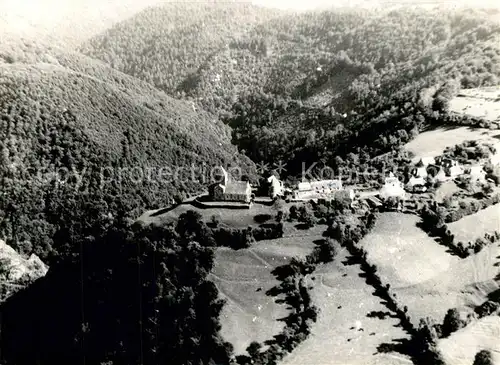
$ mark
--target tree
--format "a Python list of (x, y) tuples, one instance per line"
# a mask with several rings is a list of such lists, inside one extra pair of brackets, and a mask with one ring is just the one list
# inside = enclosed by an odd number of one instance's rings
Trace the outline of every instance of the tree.
[(204, 225), (202, 219), (202, 215), (198, 212), (193, 210), (189, 210), (179, 216), (177, 223), (176, 229), (179, 235), (184, 237), (191, 238), (198, 237), (200, 234)]
[(260, 355), (260, 351), (262, 346), (259, 342), (254, 341), (250, 343), (250, 344), (246, 349), (247, 352), (252, 359), (256, 359)]
[(494, 365), (491, 351), (487, 350), (480, 350), (475, 356), (474, 360), (473, 365)]
[(458, 330), (463, 327), (464, 327), (465, 323), (460, 317), (460, 313), (457, 308), (451, 308), (453, 309), (449, 309), (444, 319), (442, 329), (442, 333), (443, 337), (447, 337), (452, 333)]

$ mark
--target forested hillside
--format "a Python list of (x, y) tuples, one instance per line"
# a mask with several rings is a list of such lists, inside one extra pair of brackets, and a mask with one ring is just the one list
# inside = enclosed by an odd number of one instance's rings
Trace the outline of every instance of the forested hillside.
[(2, 48), (0, 68), (0, 148), (2, 152), (0, 162), (2, 193), (0, 197), (1, 230), (0, 236), (28, 253), (33, 250), (44, 258), (52, 251), (52, 236), (63, 220), (83, 223), (95, 219), (83, 205), (93, 205), (94, 214), (125, 214), (134, 216), (149, 208), (157, 208), (171, 203), (175, 197), (199, 191), (207, 186), (211, 166), (220, 164), (240, 166), (251, 174), (253, 164), (230, 144), (230, 130), (214, 116), (195, 108), (189, 103), (173, 99), (149, 85), (122, 74), (98, 62), (77, 54), (61, 53), (55, 49), (49, 50), (27, 42), (23, 44), (5, 44)]
[[(401, 8), (388, 12), (361, 10), (341, 10), (303, 13), (297, 16), (282, 14), (269, 20), (263, 19), (252, 28), (226, 41), (224, 46), (213, 42), (205, 48), (194, 47), (191, 36), (186, 36), (180, 27), (174, 34), (180, 48), (187, 47), (195, 52), (196, 65), (200, 65), (196, 71), (176, 68), (170, 51), (161, 49), (166, 39), (154, 41), (154, 57), (149, 57), (146, 63), (139, 61), (145, 54), (128, 35), (134, 31), (136, 38), (147, 39), (160, 22), (162, 12), (146, 12), (104, 34), (84, 47), (85, 52), (108, 62), (169, 92), (199, 102), (204, 108), (220, 115), (233, 129), (233, 142), (256, 162), (288, 161), (288, 173), (297, 173), (304, 158), (315, 161), (321, 160), (335, 166), (334, 156), (358, 160), (360, 148), (367, 153), (366, 159), (397, 148), (429, 123), (441, 123), (447, 119), (446, 100), (460, 88), (497, 85), (500, 75), (500, 39), (499, 12), (494, 10), (485, 11), (464, 9), (442, 11)], [(209, 34), (209, 28), (202, 28), (196, 33), (200, 39), (216, 37)], [(172, 82), (168, 85), (161, 81), (169, 76)]]
[(190, 2), (184, 3), (175, 2), (160, 6), (152, 7), (125, 21), (120, 23), (83, 45), (80, 49), (89, 56), (106, 62), (116, 69), (144, 80), (163, 90), (176, 94), (176, 90), (181, 83), (192, 74), (211, 56), (251, 29), (254, 25), (278, 15), (276, 10), (260, 8), (249, 4), (225, 2), (203, 3)]

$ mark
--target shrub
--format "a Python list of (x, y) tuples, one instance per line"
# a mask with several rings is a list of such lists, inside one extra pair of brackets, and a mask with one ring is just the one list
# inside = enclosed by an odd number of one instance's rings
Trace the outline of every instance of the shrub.
[(257, 223), (261, 224), (266, 222), (273, 218), (272, 217), (270, 214), (259, 214), (255, 216), (254, 217), (254, 221)]
[(488, 350), (480, 350), (476, 355), (474, 359), (473, 365), (494, 365), (491, 352)]

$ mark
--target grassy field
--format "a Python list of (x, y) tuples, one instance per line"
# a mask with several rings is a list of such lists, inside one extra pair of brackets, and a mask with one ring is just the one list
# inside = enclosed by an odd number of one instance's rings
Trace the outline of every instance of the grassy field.
[(339, 248), (339, 253), (333, 263), (320, 266), (310, 278), (309, 282), (313, 287), (311, 294), (314, 302), (320, 309), (317, 322), (312, 327), (312, 334), (279, 364), (282, 365), (302, 365), (306, 364), (317, 365), (373, 365), (377, 364), (391, 365), (412, 364), (409, 359), (401, 355), (393, 353), (386, 354), (378, 352), (377, 347), (384, 343), (392, 343), (393, 340), (407, 338), (407, 334), (397, 325), (399, 320), (389, 317), (383, 320), (366, 316), (371, 312), (376, 311), (387, 312), (387, 308), (382, 304), (380, 299), (372, 294), (373, 288), (365, 283), (365, 279), (359, 276), (360, 272), (359, 264), (351, 265), (346, 263), (348, 255), (347, 250)]
[(494, 279), (500, 270), (497, 265), (499, 261), (500, 249), (498, 245), (492, 245), (487, 247), (477, 255), (473, 255), (465, 259), (460, 259), (447, 253), (445, 248), (429, 237), (416, 226), (418, 217), (396, 213), (383, 213), (379, 218), (372, 232), (361, 241), (368, 253), (367, 259), (371, 263), (377, 265), (378, 271), (383, 283), (390, 283), (391, 291), (397, 295), (398, 301), (406, 305), (411, 318), (414, 325), (418, 325), (420, 319), (428, 316), (441, 323), (448, 309), (455, 307), (462, 308), (474, 306), (482, 303), (490, 292), (498, 289), (499, 285)]
[[(261, 204), (253, 204), (251, 209), (234, 209), (212, 208), (199, 208), (187, 202), (183, 202), (185, 203), (169, 209), (163, 209), (145, 212), (139, 219), (140, 220), (149, 223), (163, 224), (176, 221), (180, 214), (192, 210), (199, 212), (203, 217), (205, 221), (210, 221), (212, 216), (217, 216), (221, 222), (226, 224), (234, 228), (245, 228), (249, 226), (258, 226), (259, 224), (254, 221), (254, 217), (259, 214), (270, 214), (274, 217), (278, 211), (269, 206)], [(289, 208), (288, 204), (284, 203), (284, 209), (288, 210)]]
[(451, 147), (468, 140), (487, 141), (493, 143), (497, 143), (500, 132), (493, 130), (479, 128), (461, 127), (456, 127), (452, 128), (438, 128), (422, 132), (414, 139), (405, 145), (406, 150), (414, 154), (413, 162), (417, 162), (422, 157), (435, 157), (441, 155), (447, 147)]
[(500, 122), (500, 87), (491, 87), (489, 88), (482, 88), (466, 89), (461, 91), (458, 96), (450, 100), (449, 106), (451, 112), (455, 113), (483, 119), (494, 122)]
[(479, 351), (485, 349), (490, 350), (493, 356), (493, 364), (500, 365), (500, 317), (497, 315), (492, 315), (483, 318), (477, 322), (473, 323), (454, 333), (449, 337), (438, 342), (438, 348), (441, 352), (445, 362), (448, 365), (468, 365), (473, 364), (475, 354)]
[(455, 240), (465, 242), (472, 241), (484, 236), (485, 233), (492, 233), (495, 231), (500, 231), (500, 204), (496, 204), (474, 214), (465, 217), (455, 222), (448, 224), (448, 227), (455, 236)]
[(233, 344), (236, 354), (244, 353), (247, 346), (253, 341), (264, 342), (280, 332), (283, 327), (284, 323), (278, 320), (288, 314), (286, 306), (274, 303), (274, 298), (266, 295), (266, 291), (278, 284), (271, 273), (274, 268), (288, 263), (292, 257), (304, 258), (315, 246), (314, 241), (322, 238), (321, 234), (324, 230), (325, 226), (319, 226), (305, 232), (298, 232), (294, 237), (290, 231), (289, 237), (268, 241), (262, 241), (255, 244), (250, 248), (236, 251), (224, 248), (217, 249), (214, 268), (209, 278), (217, 285), (221, 297), (227, 300), (220, 318), (222, 326), (221, 334), (225, 339)]
[(368, 251), (368, 260), (377, 265), (380, 275), (393, 287), (404, 287), (422, 282), (437, 276), (448, 269), (454, 258), (447, 253), (445, 248), (439, 245), (416, 225), (419, 220), (418, 216), (396, 213), (382, 213), (379, 217), (373, 231), (359, 243)]
[[(399, 303), (407, 306), (412, 321), (416, 326), (421, 318), (430, 317), (441, 323), (448, 309), (471, 307), (483, 303), (489, 293), (500, 288), (494, 278), (500, 272), (500, 245), (489, 245), (478, 254), (462, 259), (450, 254), (417, 226), (418, 216), (399, 213), (381, 213), (372, 232), (359, 243), (367, 250), (369, 263), (376, 264), (382, 283), (389, 284)], [(379, 298), (373, 295), (374, 288), (366, 284), (358, 264), (351, 263), (345, 250), (338, 247), (339, 253), (334, 262), (321, 266), (306, 279), (312, 287), (311, 295), (315, 305), (320, 309), (318, 320), (312, 327), (312, 334), (292, 352), (279, 365), (300, 365), (304, 364), (339, 365), (377, 364), (392, 365), (411, 364), (410, 359), (395, 353), (379, 353), (377, 349), (380, 345), (394, 343), (409, 336), (398, 326), (398, 320), (388, 316), (383, 319), (368, 315), (373, 312), (389, 313)], [(283, 324), (279, 319), (287, 316), (287, 308), (264, 293), (278, 284), (271, 272), (275, 267), (288, 263), (292, 257), (304, 258), (313, 248), (315, 241), (321, 239), (326, 226), (320, 224), (308, 230), (296, 229), (295, 224), (285, 223), (283, 238), (255, 243), (251, 248), (236, 251), (225, 248), (216, 249), (215, 267), (209, 277), (217, 286), (221, 297), (227, 300), (221, 315), (222, 337), (233, 344), (236, 354), (242, 354), (252, 341), (265, 342), (281, 331)], [(225, 223), (234, 227), (257, 225), (253, 218), (258, 214), (274, 214), (273, 208), (257, 203), (249, 210), (211, 209), (198, 209), (186, 203), (173, 209), (146, 213), (142, 219), (151, 222), (162, 223), (174, 220), (183, 212), (192, 209), (199, 211), (207, 221), (215, 214)], [(477, 234), (483, 233), (485, 226), (470, 222)], [(465, 355), (456, 354), (448, 349), (449, 357), (455, 359)], [(477, 214), (494, 215), (484, 211)]]

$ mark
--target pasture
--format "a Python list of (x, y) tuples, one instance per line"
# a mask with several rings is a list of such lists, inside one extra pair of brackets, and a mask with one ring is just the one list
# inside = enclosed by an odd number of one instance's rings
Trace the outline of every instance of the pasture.
[(441, 323), (448, 309), (455, 307), (459, 308), (470, 307), (480, 304), (486, 300), (487, 295), (499, 287), (494, 277), (500, 272), (498, 265), (500, 250), (497, 244), (486, 247), (479, 254), (473, 255), (465, 259), (461, 259), (446, 252), (446, 248), (436, 242), (417, 227), (418, 217), (396, 213), (383, 213), (379, 218), (372, 232), (360, 242), (368, 252), (367, 260), (371, 263), (376, 265), (380, 276), (383, 283), (391, 285), (391, 292), (396, 294), (398, 302), (408, 307), (408, 312), (414, 325), (418, 325), (420, 318), (430, 317)]
[[(175, 222), (182, 213), (192, 210), (200, 213), (205, 221), (209, 222), (213, 216), (217, 217), (222, 223), (234, 228), (245, 228), (249, 226), (258, 226), (259, 224), (255, 222), (254, 217), (260, 214), (268, 214), (272, 216), (271, 220), (273, 220), (277, 212), (272, 206), (258, 203), (252, 205), (251, 209), (231, 209), (215, 207), (199, 207), (189, 201), (186, 201), (181, 204), (168, 208), (150, 211), (147, 211), (138, 219), (149, 224), (165, 224)], [(282, 203), (285, 210), (289, 209), (288, 204)]]
[(448, 227), (454, 236), (457, 242), (461, 241), (464, 242), (474, 241), (478, 238), (483, 237), (485, 233), (492, 233), (496, 231), (500, 231), (500, 204), (496, 204), (465, 217), (455, 222), (448, 224)]
[(446, 364), (451, 365), (468, 365), (473, 364), (475, 354), (481, 350), (490, 350), (493, 356), (493, 364), (500, 365), (500, 316), (496, 315), (492, 315), (483, 318), (476, 322), (470, 324), (464, 328), (452, 334), (448, 337), (439, 341), (437, 346), (441, 353)]
[(498, 131), (482, 128), (474, 128), (463, 126), (458, 127), (442, 127), (429, 130), (423, 132), (418, 135), (412, 140), (405, 145), (405, 149), (414, 155), (413, 162), (417, 162), (421, 157), (435, 157), (441, 155), (447, 147), (452, 147), (465, 141), (472, 140), (483, 141), (493, 143), (497, 143), (500, 132)]
[(264, 342), (280, 332), (284, 325), (279, 319), (287, 316), (288, 312), (285, 305), (275, 303), (276, 298), (266, 295), (266, 291), (279, 284), (271, 272), (278, 266), (287, 264), (294, 257), (303, 258), (313, 249), (315, 240), (322, 238), (321, 234), (325, 227), (316, 227), (302, 234), (293, 235), (291, 232), (288, 237), (273, 240), (257, 242), (249, 248), (235, 251), (227, 248), (217, 248), (214, 267), (209, 277), (216, 285), (219, 291), (219, 295), (227, 301), (222, 311), (220, 318), (222, 328), (221, 333), (224, 339), (232, 343), (236, 354), (244, 353), (247, 346), (253, 341)]
[(455, 97), (450, 100), (449, 104), (449, 108), (451, 112), (485, 120), (493, 122), (500, 122), (500, 87), (491, 87), (487, 88), (482, 88), (464, 89)]
[(397, 339), (404, 339), (408, 336), (398, 325), (399, 320), (389, 317), (382, 319), (367, 315), (376, 312), (384, 313), (388, 311), (379, 298), (373, 295), (374, 288), (365, 283), (365, 279), (359, 276), (361, 272), (359, 265), (348, 263), (349, 254), (346, 250), (338, 247), (339, 253), (333, 262), (320, 266), (309, 278), (309, 282), (313, 287), (311, 294), (314, 303), (320, 310), (317, 323), (313, 324), (311, 335), (290, 354), (284, 358), (280, 365), (301, 365), (305, 364), (338, 365), (356, 365), (360, 364), (373, 365), (377, 364), (392, 365), (412, 364), (406, 356), (394, 353), (382, 353), (378, 351), (378, 346), (385, 343), (393, 343)]

